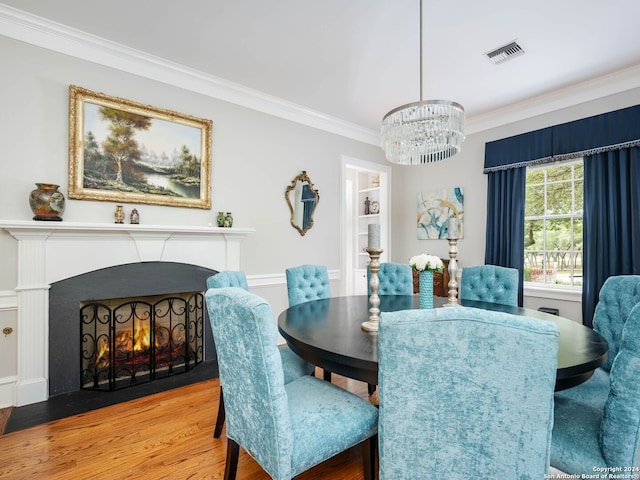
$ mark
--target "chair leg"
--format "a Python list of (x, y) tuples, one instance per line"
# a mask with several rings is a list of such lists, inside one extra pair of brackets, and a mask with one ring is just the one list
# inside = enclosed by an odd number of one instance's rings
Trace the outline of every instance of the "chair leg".
[(218, 438), (220, 437), (225, 420), (225, 412), (222, 387), (220, 387), (219, 405), (213, 437)]
[(326, 381), (331, 382), (331, 372), (325, 369), (323, 374), (325, 382)]
[(234, 440), (228, 439), (227, 446), (227, 452), (225, 466), (224, 480), (235, 480), (236, 477), (240, 446)]
[(363, 448), (363, 466), (364, 480), (375, 480), (375, 463), (376, 455), (377, 435), (375, 435), (362, 442), (361, 444)]
[(368, 394), (371, 395), (375, 392), (376, 388), (376, 385), (372, 384), (368, 384)]

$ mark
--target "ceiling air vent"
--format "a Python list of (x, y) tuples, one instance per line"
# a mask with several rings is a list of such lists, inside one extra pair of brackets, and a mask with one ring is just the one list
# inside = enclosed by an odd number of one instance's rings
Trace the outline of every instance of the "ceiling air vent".
[(514, 41), (510, 43), (485, 54), (492, 63), (498, 64), (515, 57), (521, 55), (525, 53), (521, 46)]

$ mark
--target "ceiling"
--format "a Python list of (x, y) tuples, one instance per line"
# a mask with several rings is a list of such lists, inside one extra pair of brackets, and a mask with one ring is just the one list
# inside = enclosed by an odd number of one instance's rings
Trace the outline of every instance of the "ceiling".
[[(397, 106), (419, 100), (419, 0), (113, 0), (0, 0), (7, 5), (300, 105), (305, 108), (377, 131), (383, 116)], [(423, 79), (424, 99), (449, 99), (464, 105), (468, 122), (553, 97), (547, 109), (559, 108), (557, 100), (598, 81), (600, 92), (610, 93), (640, 86), (640, 38), (638, 34), (639, 0), (539, 0), (528, 2), (508, 0), (424, 0)], [(483, 54), (516, 39), (526, 53), (496, 66)]]

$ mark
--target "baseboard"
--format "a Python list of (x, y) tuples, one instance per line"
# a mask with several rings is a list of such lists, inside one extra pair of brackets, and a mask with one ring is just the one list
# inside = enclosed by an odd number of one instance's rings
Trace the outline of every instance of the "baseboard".
[[(286, 275), (283, 273), (278, 273), (276, 274), (252, 275), (247, 275), (247, 281), (250, 288), (261, 287), (286, 286)], [(329, 281), (340, 281), (340, 270), (328, 270)]]
[(15, 406), (17, 376), (6, 377), (0, 378), (0, 408), (3, 408)]

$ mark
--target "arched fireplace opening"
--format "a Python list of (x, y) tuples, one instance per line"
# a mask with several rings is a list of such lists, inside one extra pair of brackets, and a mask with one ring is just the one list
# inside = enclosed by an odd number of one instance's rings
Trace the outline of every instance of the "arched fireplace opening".
[(53, 283), (49, 292), (49, 395), (53, 396), (76, 391), (85, 388), (96, 390), (112, 390), (136, 385), (190, 370), (204, 361), (216, 361), (215, 348), (206, 311), (203, 307), (203, 293), (206, 289), (206, 279), (218, 271), (196, 265), (172, 262), (151, 261), (118, 265), (82, 274)]

